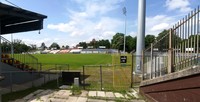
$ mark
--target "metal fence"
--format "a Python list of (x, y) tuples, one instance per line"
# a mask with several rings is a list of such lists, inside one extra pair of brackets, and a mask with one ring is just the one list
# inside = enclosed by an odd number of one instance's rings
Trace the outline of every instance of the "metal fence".
[(69, 64), (52, 64), (44, 63), (46, 64), (38, 63), (38, 71), (6, 71), (1, 72), (1, 74), (4, 78), (4, 79), (0, 81), (0, 95), (3, 94), (13, 92), (30, 88), (40, 86), (47, 83), (48, 82), (53, 80), (57, 80), (57, 85), (58, 87), (63, 83), (59, 81), (59, 77), (60, 79), (62, 77), (61, 72), (64, 71), (69, 71)]
[(178, 71), (190, 66), (196, 65), (197, 63), (198, 56), (199, 52), (200, 43), (199, 39), (200, 35), (200, 19), (199, 15), (200, 11), (199, 7), (193, 11), (186, 16), (186, 17), (181, 20), (176, 24), (175, 25), (171, 30), (172, 35), (174, 35), (174, 37), (172, 39), (173, 56), (174, 56), (172, 60), (173, 61), (173, 65), (174, 71)]
[(57, 69), (65, 71), (69, 71), (70, 69), (70, 65), (68, 64), (62, 64), (48, 63), (39, 63), (39, 70), (42, 71), (46, 71), (54, 69)]
[[(3, 63), (6, 63), (22, 69), (27, 70), (33, 70), (33, 69), (37, 70), (38, 68), (38, 59), (36, 58), (32, 55), (26, 52), (25, 53), (23, 49), (19, 49), (16, 45), (15, 47), (14, 44), (5, 38), (1, 36), (0, 37), (1, 42), (0, 45), (0, 56), (1, 54), (0, 58)], [(19, 50), (16, 50), (17, 49)]]
[(126, 90), (131, 87), (132, 81), (132, 69), (131, 65), (127, 65), (129, 64), (125, 65), (87, 65), (83, 66), (83, 74), (82, 78), (84, 89), (93, 90)]
[(161, 76), (166, 74), (171, 73), (182, 70), (186, 68), (188, 68), (198, 64), (199, 62), (199, 54), (200, 40), (199, 42), (200, 34), (200, 19), (199, 15), (200, 11), (199, 7), (193, 11), (186, 16), (176, 24), (170, 29), (163, 32), (163, 35), (153, 43), (152, 42), (151, 47), (150, 47), (143, 51), (143, 79), (145, 80), (150, 79)]
[[(2, 94), (11, 93), (9, 92), (14, 92), (27, 89), (30, 88), (40, 86), (47, 83), (48, 82), (54, 80), (58, 80), (61, 75), (59, 70), (58, 70), (54, 72), (48, 71), (50, 72), (40, 72), (32, 71), (28, 72), (24, 71), (16, 71), (2, 72), (2, 75), (5, 77), (3, 78), (5, 79), (1, 80), (0, 85), (0, 95)], [(59, 81), (57, 81), (57, 86), (59, 86)]]
[(161, 39), (156, 42), (152, 44), (151, 43), (151, 47), (146, 49), (144, 52), (143, 67), (143, 71), (144, 75), (143, 78), (144, 80), (149, 79), (150, 79), (164, 75), (167, 73), (168, 61), (168, 53), (167, 46), (164, 46), (162, 45), (164, 41), (165, 42), (169, 40), (167, 39), (169, 35), (166, 33)]

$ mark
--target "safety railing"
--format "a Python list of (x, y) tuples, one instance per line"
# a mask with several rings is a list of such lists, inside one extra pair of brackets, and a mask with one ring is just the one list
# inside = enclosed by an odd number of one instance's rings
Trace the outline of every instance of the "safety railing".
[(200, 34), (200, 19), (199, 15), (200, 11), (199, 6), (198, 8), (193, 11), (192, 11), (186, 16), (176, 24), (175, 25), (171, 30), (171, 32), (174, 36), (173, 38), (172, 36), (173, 50), (173, 65), (174, 71), (178, 71), (183, 69), (197, 64), (198, 62), (198, 58), (200, 43), (199, 39), (200, 37), (199, 32)]
[(83, 87), (84, 89), (95, 90), (117, 90), (115, 91), (124, 90), (128, 90), (131, 86), (133, 82), (132, 75), (132, 65), (128, 64), (126, 65), (87, 65), (83, 66), (82, 76), (81, 80), (83, 81)]
[(11, 42), (5, 38), (1, 36), (0, 35), (1, 43), (0, 45), (1, 49), (1, 56), (0, 56), (2, 60), (2, 62), (15, 66), (21, 68), (32, 69), (37, 70), (38, 68), (38, 59), (32, 55), (27, 52), (23, 52), (25, 51), (22, 49), (20, 49)]
[(198, 8), (192, 11), (186, 16), (171, 28), (168, 30), (166, 30), (159, 34), (159, 38), (157, 38), (155, 42), (150, 45), (152, 46), (148, 48), (143, 51), (143, 64), (142, 62), (143, 68), (143, 80), (151, 79), (157, 77), (159, 77), (166, 74), (171, 73), (185, 69), (199, 64), (199, 60), (200, 36), (200, 19), (199, 15), (200, 13), (200, 9), (198, 6)]
[(163, 34), (160, 39), (150, 45), (152, 46), (148, 48), (144, 51), (143, 60), (143, 75), (144, 73), (143, 79), (152, 79), (152, 78), (161, 76), (166, 74), (167, 72), (167, 70), (166, 70), (168, 66), (168, 45), (163, 45), (164, 43), (168, 43), (169, 35), (167, 30), (163, 32)]

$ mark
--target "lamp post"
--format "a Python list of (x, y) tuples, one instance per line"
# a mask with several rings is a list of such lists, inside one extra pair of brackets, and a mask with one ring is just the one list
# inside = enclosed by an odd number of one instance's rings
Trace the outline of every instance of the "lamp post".
[(123, 10), (123, 14), (125, 15), (125, 20), (124, 24), (125, 28), (124, 39), (124, 44), (123, 53), (125, 53), (125, 46), (126, 40), (125, 42), (126, 38), (126, 16), (127, 10), (126, 12), (126, 7), (125, 7), (121, 10)]

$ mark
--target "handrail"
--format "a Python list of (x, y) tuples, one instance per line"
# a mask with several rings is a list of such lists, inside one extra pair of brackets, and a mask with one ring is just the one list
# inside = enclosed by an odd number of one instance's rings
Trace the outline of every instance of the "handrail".
[[(160, 69), (167, 68), (167, 73), (171, 73), (185, 69), (198, 64), (200, 63), (199, 59), (200, 45), (199, 46), (200, 40), (200, 9), (199, 5), (198, 8), (197, 8), (192, 11), (182, 19), (180, 20), (165, 33), (162, 37), (153, 43), (152, 42), (151, 46), (144, 50), (144, 56), (143, 59), (144, 59), (143, 68), (145, 73), (150, 73), (151, 78), (152, 77), (156, 77), (157, 76), (152, 76), (151, 72), (160, 71)], [(151, 56), (147, 56), (145, 53), (151, 53)], [(163, 54), (157, 55), (159, 54), (156, 54), (161, 52)], [(158, 48), (155, 50), (153, 49)]]
[[(11, 42), (2, 36), (0, 36), (1, 37), (1, 41), (2, 47), (1, 45), (2, 49), (1, 47), (2, 50), (2, 54), (8, 55), (10, 59), (12, 59), (16, 61), (20, 61), (20, 64), (24, 64), (30, 67), (30, 69), (33, 69), (38, 70), (38, 59), (29, 53), (27, 52), (19, 53), (17, 53), (14, 51), (12, 56), (11, 46), (12, 48), (12, 42)], [(15, 48), (14, 45), (13, 48)]]

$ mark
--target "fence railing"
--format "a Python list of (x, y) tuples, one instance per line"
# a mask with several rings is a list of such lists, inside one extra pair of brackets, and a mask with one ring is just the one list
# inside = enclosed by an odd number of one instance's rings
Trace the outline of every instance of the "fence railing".
[[(57, 70), (58, 69), (64, 71), (69, 71), (70, 69), (70, 65), (68, 64), (61, 64), (47, 63), (39, 63), (39, 70), (42, 71), (46, 71), (56, 69)], [(72, 69), (71, 68), (71, 70), (72, 70)]]
[[(36, 69), (37, 71), (38, 67), (38, 59), (32, 55), (27, 52), (23, 52), (23, 49), (22, 49), (19, 51), (17, 51), (15, 50), (17, 46), (14, 46), (14, 44), (5, 38), (1, 36), (0, 37), (1, 43), (0, 48), (1, 46), (1, 59), (7, 60), (6, 63), (12, 64), (10, 63), (14, 64), (14, 61), (19, 62), (16, 64), (20, 65), (18, 64), (23, 64), (30, 69)], [(8, 62), (11, 61), (13, 62)]]
[(185, 69), (198, 64), (199, 62), (200, 32), (200, 19), (199, 15), (200, 13), (200, 9), (198, 6), (198, 8), (193, 11), (192, 11), (186, 16), (171, 28), (169, 30), (165, 30), (162, 34), (161, 37), (151, 44), (151, 47), (147, 48), (143, 53), (143, 78), (144, 80), (151, 79), (157, 77), (159, 77), (166, 74), (171, 73)]
[(51, 71), (47, 72), (32, 71), (27, 72), (25, 71), (12, 71), (2, 72), (2, 75), (5, 76), (5, 79), (0, 81), (0, 86), (1, 92), (0, 90), (0, 95), (12, 92), (14, 92), (27, 89), (30, 88), (37, 87), (47, 83), (50, 81), (51, 81), (55, 80), (57, 85), (55, 86), (59, 87), (61, 83), (60, 84), (59, 79), (61, 76), (61, 72), (58, 68), (57, 71), (53, 73)]
[(82, 77), (82, 78), (84, 89), (95, 90), (126, 90), (130, 88), (133, 81), (132, 78), (132, 65), (126, 64), (128, 65), (87, 65), (83, 66)]
[(197, 63), (199, 51), (200, 43), (199, 39), (200, 37), (200, 28), (199, 28), (200, 23), (200, 19), (199, 15), (200, 11), (199, 7), (193, 11), (190, 12), (186, 17), (181, 20), (176, 24), (175, 25), (171, 30), (173, 32), (171, 32), (174, 36), (173, 38), (172, 36), (173, 50), (173, 65), (174, 71), (178, 71), (190, 66), (196, 65)]

